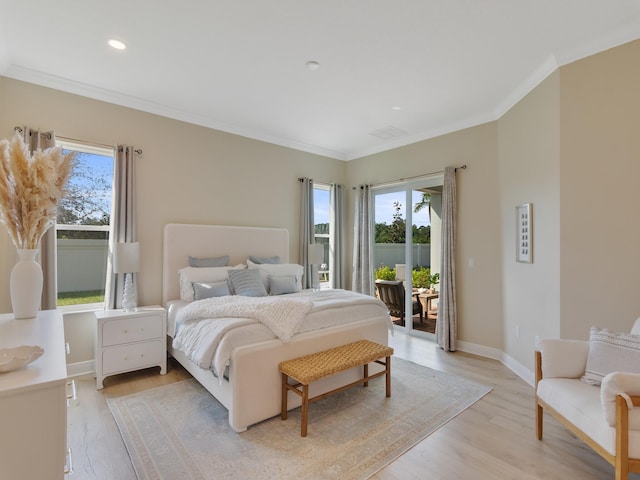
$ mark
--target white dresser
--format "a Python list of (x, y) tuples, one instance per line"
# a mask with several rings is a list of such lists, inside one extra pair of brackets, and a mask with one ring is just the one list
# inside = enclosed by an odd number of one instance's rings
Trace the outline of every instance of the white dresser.
[(103, 388), (103, 381), (106, 376), (157, 366), (161, 367), (161, 374), (166, 374), (166, 310), (161, 307), (141, 307), (135, 311), (127, 312), (120, 310), (107, 310), (95, 312), (97, 323), (97, 329), (95, 355), (96, 359), (96, 381), (98, 390)]
[(66, 355), (62, 312), (58, 310), (40, 311), (36, 318), (15, 320), (11, 314), (0, 315), (0, 348), (14, 347), (22, 345), (38, 345), (44, 347), (44, 354), (29, 365), (18, 370), (0, 374), (0, 480), (38, 480), (61, 479), (65, 476), (67, 433)]

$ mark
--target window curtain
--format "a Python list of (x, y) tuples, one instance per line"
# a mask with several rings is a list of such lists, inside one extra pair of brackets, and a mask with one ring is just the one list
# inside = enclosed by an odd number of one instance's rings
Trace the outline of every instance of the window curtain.
[[(118, 309), (122, 307), (122, 300), (125, 278), (125, 274), (117, 274), (113, 273), (112, 257), (115, 243), (135, 242), (137, 238), (136, 225), (135, 180), (135, 164), (134, 159), (136, 152), (133, 146), (117, 145), (115, 151), (112, 197), (112, 216), (110, 220), (109, 249), (105, 295), (105, 309)], [(133, 290), (137, 304), (137, 273), (131, 274)]]
[(318, 266), (309, 265), (308, 260), (308, 248), (309, 244), (314, 243), (314, 229), (315, 231), (314, 219), (313, 180), (305, 177), (299, 179), (301, 187), (301, 206), (300, 229), (300, 263), (304, 266), (303, 288), (313, 288), (314, 269)]
[[(41, 300), (41, 310), (57, 309), (57, 303), (56, 234), (55, 221), (52, 227), (47, 230), (41, 239), (39, 248), (40, 262), (43, 273), (43, 288)], [(25, 127), (15, 129), (23, 135), (23, 139), (31, 153), (39, 149), (44, 150), (55, 147), (56, 143), (54, 131), (44, 132), (25, 126)]]
[(354, 241), (352, 283), (352, 290), (361, 293), (369, 295), (373, 295), (372, 247), (372, 236), (370, 202), (370, 185), (362, 185), (356, 189), (356, 195), (354, 221)]
[(344, 185), (331, 184), (330, 189), (330, 220), (329, 257), (330, 284), (332, 288), (337, 288), (341, 289), (345, 288), (346, 280), (343, 256), (344, 256), (344, 245), (345, 241), (343, 228), (344, 222)]
[(444, 181), (442, 199), (442, 222), (441, 245), (442, 249), (441, 264), (440, 293), (436, 326), (436, 338), (438, 345), (445, 351), (456, 351), (457, 333), (456, 284), (455, 273), (456, 223), (456, 178), (455, 167), (446, 167), (444, 173)]

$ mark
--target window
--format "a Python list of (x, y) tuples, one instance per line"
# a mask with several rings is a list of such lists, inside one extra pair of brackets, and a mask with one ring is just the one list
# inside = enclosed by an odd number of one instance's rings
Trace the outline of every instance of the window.
[(322, 184), (314, 183), (314, 222), (315, 226), (314, 233), (314, 238), (315, 242), (324, 245), (324, 261), (320, 266), (318, 271), (320, 278), (320, 285), (321, 289), (330, 288), (329, 278), (329, 256), (330, 220), (330, 186)]
[(56, 143), (62, 147), (64, 153), (71, 151), (77, 152), (73, 171), (67, 187), (69, 194), (59, 203), (56, 228), (57, 238), (57, 303), (59, 307), (70, 307), (80, 305), (84, 308), (100, 308), (104, 305), (109, 229), (111, 214), (114, 149), (60, 140)]

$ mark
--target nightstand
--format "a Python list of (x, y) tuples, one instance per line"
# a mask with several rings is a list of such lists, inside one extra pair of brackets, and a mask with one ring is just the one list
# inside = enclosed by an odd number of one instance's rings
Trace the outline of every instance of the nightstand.
[(111, 375), (137, 370), (154, 366), (160, 366), (162, 375), (166, 374), (166, 362), (167, 358), (166, 343), (166, 310), (161, 307), (140, 307), (136, 311), (110, 310), (96, 311), (97, 327), (95, 355), (97, 389), (102, 389), (104, 378)]

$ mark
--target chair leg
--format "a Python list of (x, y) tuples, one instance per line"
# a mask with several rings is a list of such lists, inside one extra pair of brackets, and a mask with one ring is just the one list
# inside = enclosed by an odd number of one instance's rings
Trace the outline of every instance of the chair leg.
[(536, 399), (536, 412), (535, 416), (536, 420), (536, 433), (538, 440), (542, 440), (543, 434), (543, 408), (538, 403)]

